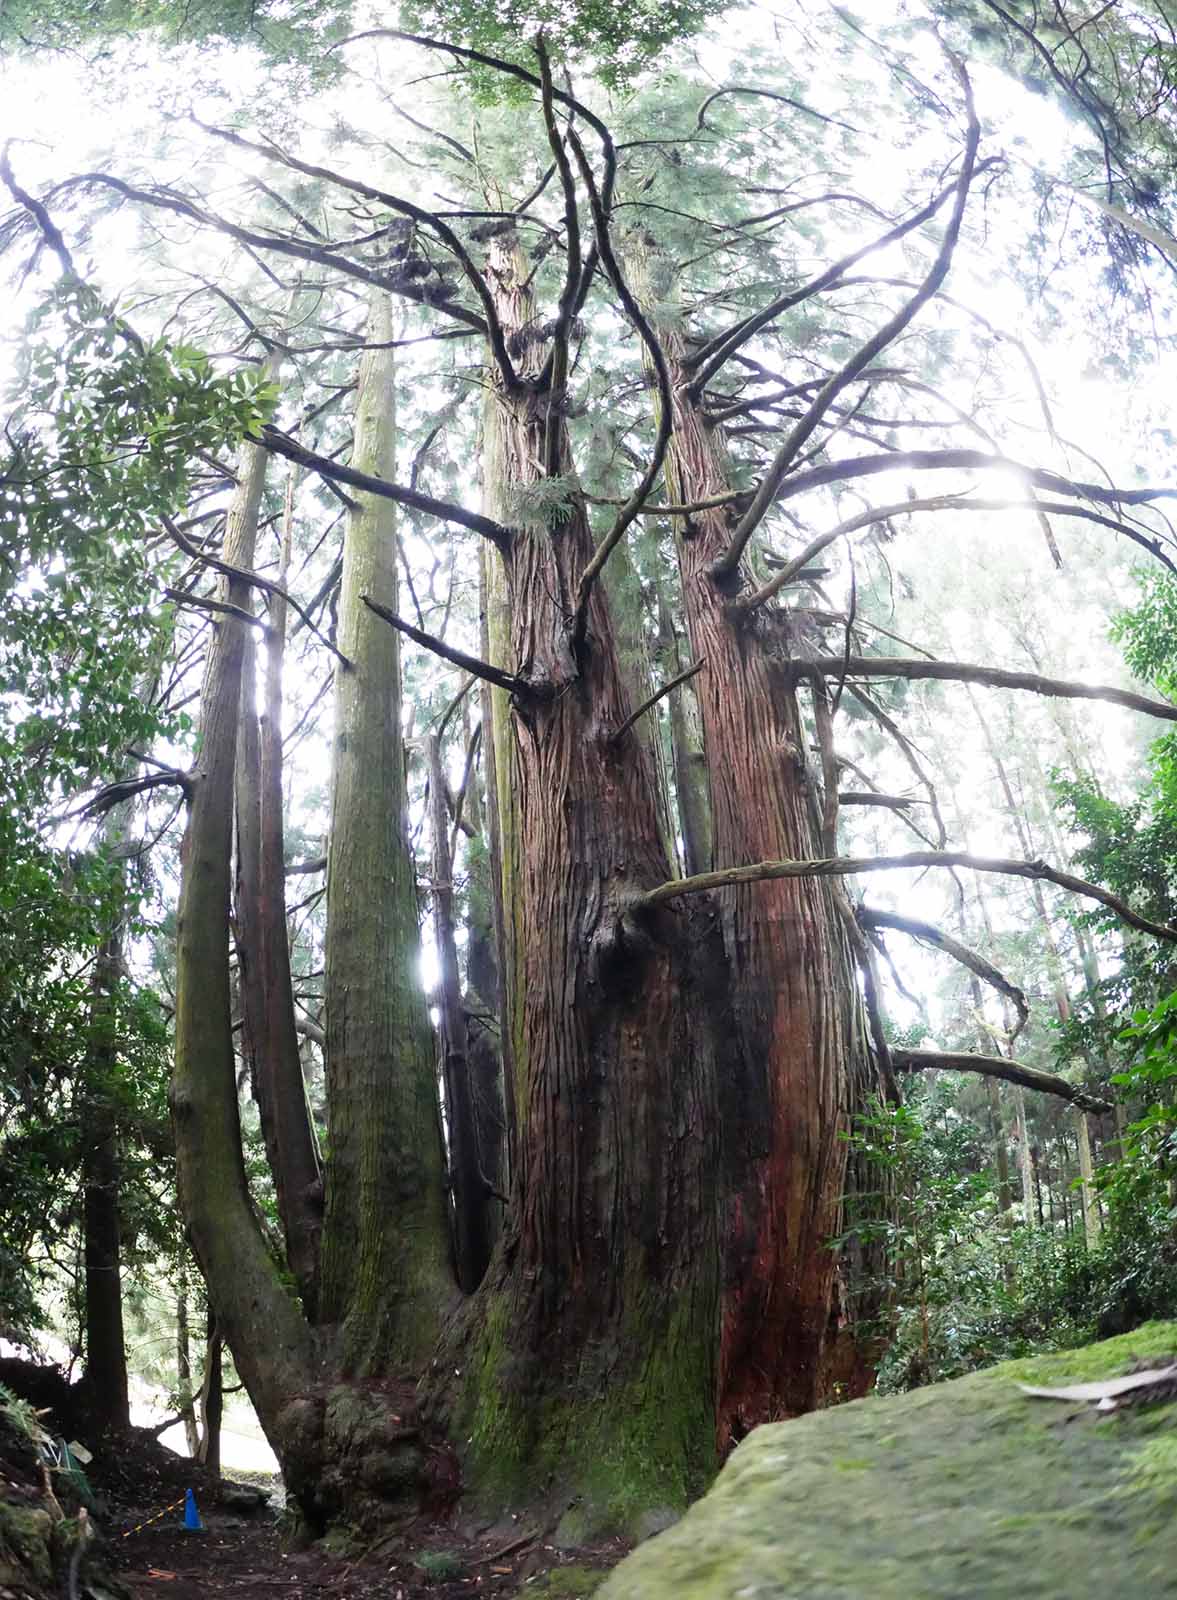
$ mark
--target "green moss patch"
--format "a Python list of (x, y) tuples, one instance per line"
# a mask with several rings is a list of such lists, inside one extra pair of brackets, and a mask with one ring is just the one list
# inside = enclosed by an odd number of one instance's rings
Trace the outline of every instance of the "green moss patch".
[(591, 1568), (581, 1565), (569, 1565), (554, 1568), (531, 1581), (519, 1592), (521, 1596), (537, 1596), (549, 1600), (586, 1600), (591, 1596), (595, 1596), (608, 1575), (608, 1570)]
[(1027, 1398), (1017, 1384), (1054, 1385), (1120, 1375), (1140, 1360), (1157, 1360), (1177, 1351), (1177, 1324), (1155, 1324), (1087, 1349), (1013, 1362), (949, 1383), (887, 1399), (873, 1398), (756, 1430), (734, 1454), (712, 1489), (675, 1527), (634, 1552), (599, 1591), (599, 1600), (951, 1600), (1015, 1600), (1177, 1596), (1177, 1403), (1101, 1414), (1084, 1405)]

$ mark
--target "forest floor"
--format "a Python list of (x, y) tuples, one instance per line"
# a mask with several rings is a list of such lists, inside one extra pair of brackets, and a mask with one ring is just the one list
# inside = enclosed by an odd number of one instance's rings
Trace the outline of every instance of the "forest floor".
[[(574, 1552), (559, 1551), (520, 1524), (518, 1531), (500, 1526), (480, 1537), (465, 1537), (451, 1524), (423, 1518), (399, 1534), (349, 1554), (332, 1553), (317, 1545), (300, 1549), (284, 1537), (274, 1507), (280, 1503), (280, 1483), (263, 1475), (235, 1475), (231, 1481), (269, 1488), (274, 1494), (274, 1505), (246, 1513), (223, 1504), (224, 1487), (188, 1461), (135, 1430), (121, 1439), (121, 1454), (87, 1470), (108, 1503), (104, 1557), (135, 1600), (196, 1600), (230, 1594), (237, 1600), (320, 1600), (467, 1600), (471, 1597), (560, 1596), (562, 1600), (586, 1598), (627, 1549), (619, 1542)], [(183, 1507), (173, 1505), (189, 1486), (194, 1490), (204, 1528), (198, 1533), (183, 1526)], [(168, 1504), (173, 1507), (165, 1517), (138, 1526)]]
[[(77, 1387), (68, 1385), (59, 1370), (8, 1360), (0, 1362), (0, 1379), (38, 1408), (63, 1438), (93, 1441), (93, 1458), (84, 1468), (100, 1537), (81, 1574), (100, 1583), (107, 1573), (135, 1600), (207, 1600), (232, 1595), (237, 1600), (362, 1600), (467, 1600), (471, 1597), (578, 1600), (589, 1596), (628, 1549), (619, 1540), (579, 1551), (558, 1550), (522, 1519), (471, 1536), (453, 1522), (424, 1517), (396, 1534), (355, 1552), (334, 1553), (321, 1546), (299, 1547), (286, 1538), (279, 1517), (283, 1499), (280, 1480), (261, 1474), (233, 1474), (220, 1481), (200, 1465), (167, 1449), (146, 1429), (95, 1437)], [(40, 1504), (38, 1476), (27, 1446), (7, 1435), (0, 1438), (0, 1494), (26, 1505)], [(270, 1503), (243, 1510), (232, 1486), (245, 1484), (268, 1491)], [(184, 1496), (192, 1488), (203, 1526), (200, 1532), (184, 1528)], [(59, 1494), (70, 1511), (69, 1484), (58, 1480)]]
[(470, 1597), (560, 1596), (564, 1600), (588, 1597), (624, 1551), (620, 1546), (573, 1553), (559, 1552), (535, 1541), (503, 1551), (504, 1540), (467, 1541), (447, 1527), (424, 1526), (374, 1552), (350, 1558), (327, 1554), (316, 1547), (299, 1551), (284, 1544), (275, 1523), (211, 1515), (204, 1533), (190, 1533), (174, 1525), (145, 1529), (131, 1541), (116, 1574), (137, 1600), (196, 1600), (230, 1594), (238, 1600), (321, 1600), (466, 1600)]

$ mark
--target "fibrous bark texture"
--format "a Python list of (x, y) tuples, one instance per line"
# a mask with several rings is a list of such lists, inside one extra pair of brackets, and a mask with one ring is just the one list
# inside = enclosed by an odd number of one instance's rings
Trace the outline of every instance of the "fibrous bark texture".
[[(730, 974), (736, 1062), (724, 1103), (724, 1288), (718, 1386), (720, 1443), (741, 1435), (757, 1422), (811, 1409), (847, 1371), (846, 1352), (834, 1353), (843, 1313), (834, 1257), (827, 1243), (839, 1230), (845, 1184), (848, 1117), (878, 1089), (838, 888), (812, 882), (736, 885), (716, 893)], [(740, 579), (717, 581), (712, 569), (730, 546), (731, 526), (724, 507), (677, 519), (680, 575), (691, 658), (708, 664), (691, 682), (700, 710), (709, 784), (713, 859), (718, 867), (753, 862), (765, 850), (796, 858), (822, 845), (819, 791), (810, 774), (796, 686), (770, 616), (742, 615), (728, 603)], [(673, 434), (665, 470), (670, 501), (695, 504), (730, 492), (723, 442), (690, 395), (683, 337), (675, 327), (659, 328), (673, 391)], [(652, 264), (634, 254), (635, 274), (648, 282)]]
[[(584, 648), (574, 653), (569, 629), (578, 579), (593, 552), (592, 534), (572, 472), (559, 397), (499, 384), (487, 405), (484, 448), (490, 511), (517, 530), (504, 556), (502, 599), (490, 618), (508, 668), (532, 684), (493, 730), (499, 792), (513, 808), (499, 817), (504, 875), (514, 875), (514, 898), (506, 897), (508, 1006), (518, 1119), (511, 1219), (465, 1327), (457, 1418), (476, 1491), (499, 1502), (543, 1494), (566, 1510), (565, 1535), (596, 1525), (635, 1522), (655, 1507), (680, 1507), (707, 1477), (714, 1461), (714, 1361), (717, 1321), (715, 1022), (722, 1009), (722, 964), (705, 907), (700, 917), (630, 919), (626, 903), (668, 872), (649, 748), (639, 736), (611, 739), (630, 711), (603, 587), (592, 590)], [(525, 263), (512, 240), (493, 247), (491, 273), (503, 326), (517, 342), (535, 325)], [(520, 359), (524, 374), (538, 370), (544, 350), (532, 344)], [(555, 496), (542, 464), (555, 454), (562, 475)]]

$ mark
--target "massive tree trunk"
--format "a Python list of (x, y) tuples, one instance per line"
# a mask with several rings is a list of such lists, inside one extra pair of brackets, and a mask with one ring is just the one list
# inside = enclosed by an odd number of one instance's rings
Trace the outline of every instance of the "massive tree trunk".
[[(605, 591), (593, 588), (583, 651), (575, 652), (568, 631), (577, 583), (594, 549), (583, 499), (573, 484), (544, 524), (529, 493), (553, 458), (562, 476), (573, 470), (558, 399), (499, 381), (486, 406), (484, 469), (492, 513), (517, 530), (503, 554), (505, 601), (490, 617), (509, 667), (529, 684), (493, 730), (499, 794), (515, 809), (501, 820), (504, 872), (516, 874), (507, 962), (518, 1121), (512, 1212), (490, 1271), (453, 1346), (462, 1375), (453, 1408), (475, 1492), (499, 1505), (546, 1498), (564, 1517), (565, 1537), (602, 1524), (638, 1524), (645, 1513), (683, 1506), (707, 1479), (715, 1461), (714, 1370), (718, 1312), (714, 1018), (722, 1013), (722, 961), (704, 911), (636, 921), (626, 903), (669, 876), (648, 749), (638, 737), (612, 738), (629, 711)], [(494, 246), (490, 276), (508, 338), (535, 328), (525, 263), (512, 240)], [(539, 370), (544, 347), (533, 340), (522, 359), (525, 373)]]
[[(365, 1375), (420, 1372), (435, 1351), (444, 1313), (453, 1299), (434, 1055), (418, 968), (419, 935), (414, 871), (405, 833), (405, 799), (398, 634), (364, 604), (364, 596), (395, 612), (397, 603), (395, 512), (390, 501), (364, 495), (347, 521), (338, 616), (338, 646), (350, 665), (337, 671), (332, 816), (327, 878), (326, 1053), (330, 1148), (320, 1278), (320, 1319), (341, 1325), (344, 1371)], [(395, 469), (394, 388), (391, 314), (387, 295), (375, 291), (367, 337), (384, 348), (369, 348), (361, 364), (352, 462), (358, 469), (391, 479)]]
[[(856, 1366), (845, 1344), (831, 1337), (846, 1326), (831, 1239), (839, 1231), (847, 1179), (846, 1140), (850, 1115), (881, 1089), (859, 996), (849, 937), (849, 904), (842, 889), (824, 879), (800, 878), (726, 888), (717, 895), (730, 971), (738, 1067), (725, 1099), (725, 1277), (719, 1383), (720, 1436), (738, 1437), (758, 1422), (812, 1408)], [(741, 582), (718, 582), (711, 570), (731, 541), (724, 507), (676, 519), (682, 593), (692, 658), (707, 665), (692, 681), (700, 709), (709, 782), (713, 857), (718, 866), (827, 854), (802, 720), (783, 635), (763, 612), (743, 614), (729, 604)], [(665, 467), (671, 503), (694, 503), (727, 493), (731, 487), (721, 441), (690, 395), (683, 336), (676, 327), (658, 330), (670, 370), (674, 429)]]

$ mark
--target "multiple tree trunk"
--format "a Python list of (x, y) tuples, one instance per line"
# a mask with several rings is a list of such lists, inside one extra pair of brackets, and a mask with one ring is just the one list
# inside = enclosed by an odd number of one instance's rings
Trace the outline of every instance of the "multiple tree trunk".
[[(616, 739), (631, 710), (605, 590), (593, 587), (584, 644), (578, 649), (567, 626), (579, 580), (594, 551), (583, 496), (574, 488), (546, 525), (517, 511), (551, 459), (567, 474), (572, 465), (561, 411), (524, 382), (543, 363), (541, 345), (513, 389), (498, 380), (485, 410), (483, 447), (492, 515), (516, 528), (503, 556), (495, 641), (503, 664), (525, 682), (510, 707), (497, 705), (494, 743), (499, 795), (510, 785), (510, 806), (500, 807), (504, 902), (512, 924), (507, 963), (517, 1125), (511, 1211), (497, 1256), (464, 1322), (464, 1381), (454, 1403), (459, 1433), (471, 1437), (471, 1472), (483, 1495), (581, 1498), (583, 1516), (608, 1518), (681, 1502), (703, 1481), (714, 1457), (714, 1371), (717, 1318), (716, 1195), (717, 988), (722, 993), (722, 964), (707, 917), (676, 914), (637, 921), (627, 906), (669, 874), (649, 745), (632, 731)], [(523, 256), (511, 237), (496, 241), (489, 274), (507, 337), (535, 324)]]
[[(492, 1508), (542, 1501), (572, 1537), (607, 1527), (638, 1528), (688, 1502), (729, 1444), (760, 1421), (806, 1410), (868, 1379), (833, 1250), (847, 1190), (879, 1186), (846, 1160), (853, 1113), (893, 1087), (870, 952), (837, 873), (838, 764), (823, 673), (791, 659), (787, 631), (731, 559), (731, 485), (722, 439), (694, 391), (687, 345), (673, 326), (660, 329), (666, 484), (673, 504), (704, 504), (675, 518), (679, 587), (693, 674), (669, 709), (676, 826), (637, 698), (646, 688), (613, 609), (569, 440), (564, 389), (578, 259), (572, 195), (566, 287), (555, 324), (542, 324), (530, 265), (509, 228), (495, 232), (478, 288), (491, 334), (482, 454), (486, 516), (452, 515), (485, 534), (483, 662), (438, 648), (483, 674), (491, 896), (467, 954), (466, 988), (499, 1009), (506, 1160), (495, 1154), (476, 1074), (496, 1070), (464, 1004), (453, 895), (453, 841), (441, 733), (428, 746), (443, 1127), (425, 1001), (419, 982), (416, 882), (407, 840), (397, 606), (393, 325), (385, 291), (374, 290), (358, 383), (338, 621), (325, 993), (329, 1152), (323, 1183), (299, 1065), (285, 925), (281, 820), (282, 602), (270, 601), (265, 712), (259, 725), (248, 616), (266, 458), (247, 446), (224, 546), (230, 575), (208, 658), (199, 764), (192, 781), (179, 924), (174, 1112), (182, 1202), (217, 1320), (303, 1511), (315, 1525), (413, 1504), (427, 1468), (416, 1425), (402, 1431), (389, 1387), (419, 1378), (462, 1453), (470, 1492)], [(234, 819), (244, 1035), (298, 1298), (283, 1281), (255, 1219), (241, 1156), (228, 953)], [(598, 222), (598, 249), (634, 322), (638, 315)], [(551, 79), (544, 84), (557, 169), (571, 194), (570, 168), (551, 113)], [(665, 657), (678, 648), (669, 605), (659, 595), (658, 636)], [(810, 758), (799, 685), (808, 684), (820, 769)], [(690, 875), (723, 872), (678, 894), (678, 853)], [(342, 472), (285, 441), (284, 452)]]

